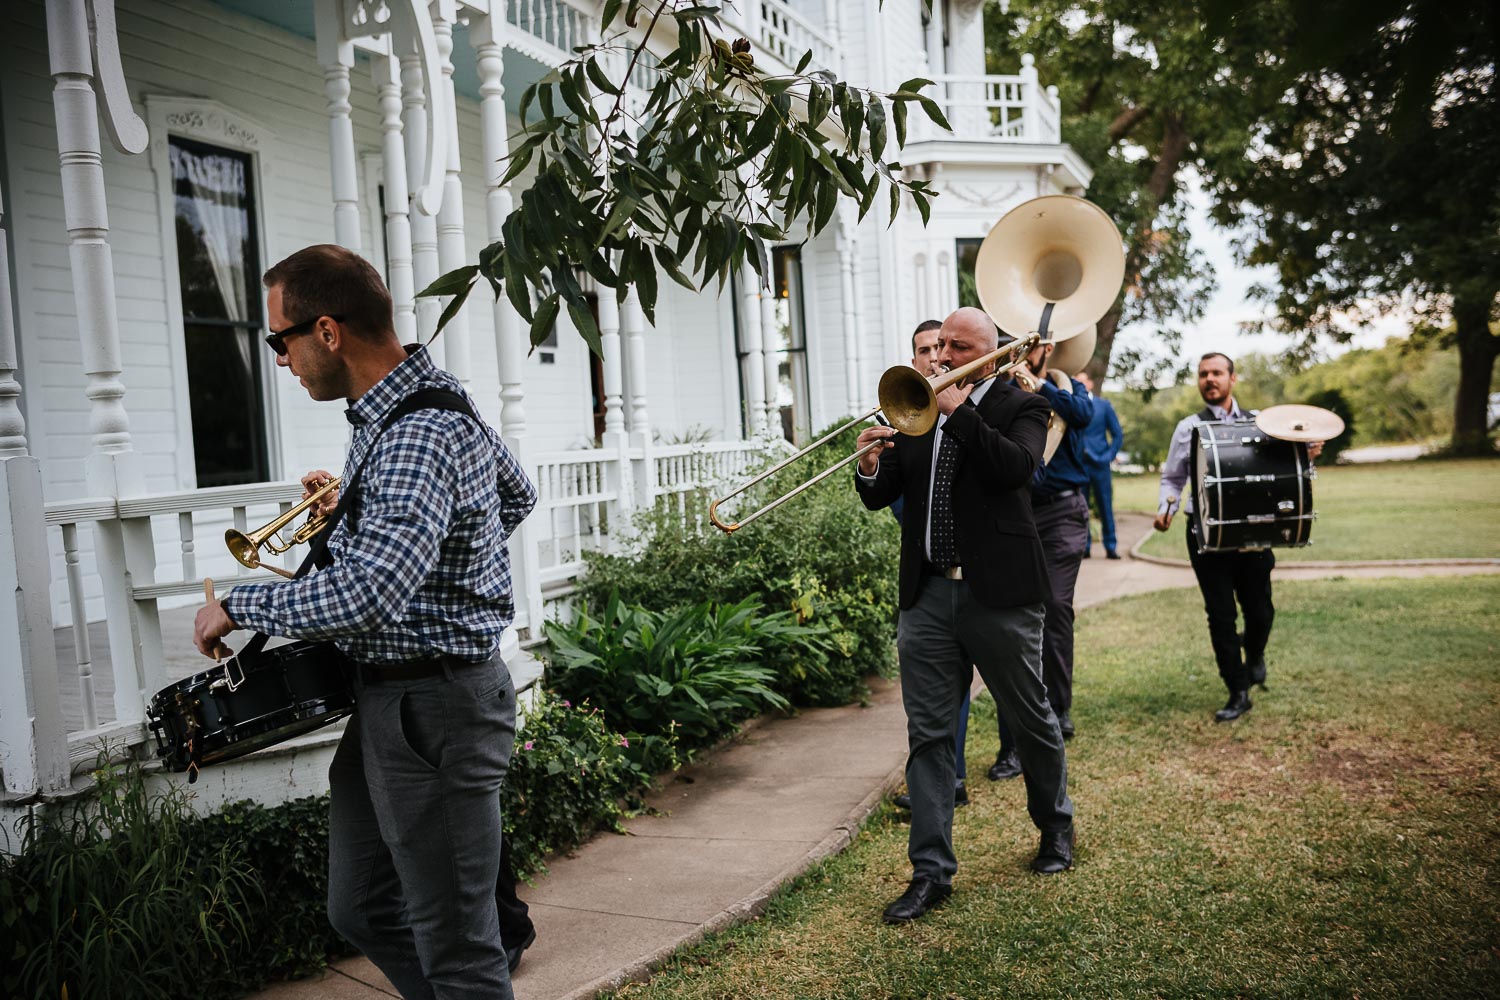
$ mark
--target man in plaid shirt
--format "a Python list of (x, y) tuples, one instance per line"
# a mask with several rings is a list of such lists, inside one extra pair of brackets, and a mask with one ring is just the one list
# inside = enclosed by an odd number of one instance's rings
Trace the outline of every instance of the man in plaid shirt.
[[(363, 258), (338, 246), (304, 248), (267, 272), (269, 344), (315, 400), (346, 399), (353, 433), (342, 485), (359, 483), (348, 510), (327, 541), (332, 566), (292, 582), (243, 585), (197, 614), (194, 642), (209, 656), (235, 627), (295, 638), (334, 640), (356, 665), (356, 707), (331, 765), (329, 917), (334, 927), (365, 953), (407, 998), (512, 997), (495, 904), (501, 840), (500, 791), (515, 733), (515, 691), (497, 648), (514, 612), (506, 540), (536, 504), (536, 490), (494, 430), (469, 412), (424, 408), (390, 421), (399, 403), (417, 390), (447, 389), (475, 409), (456, 379), (434, 366), (423, 348), (408, 353), (394, 334), (391, 299), (377, 272)], [(319, 470), (302, 479), (308, 491), (329, 475)]]

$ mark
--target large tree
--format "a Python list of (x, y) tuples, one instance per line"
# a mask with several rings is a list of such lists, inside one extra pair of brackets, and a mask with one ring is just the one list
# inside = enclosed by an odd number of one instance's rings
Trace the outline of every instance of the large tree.
[[(1315, 7), (1288, 6), (1299, 39), (1327, 39), (1328, 45), (1294, 46), (1268, 76), (1286, 85), (1285, 98), (1266, 108), (1254, 156), (1214, 164), (1215, 214), (1222, 222), (1253, 227), (1245, 260), (1275, 267), (1277, 282), (1262, 293), (1276, 305), (1276, 326), (1289, 331), (1346, 338), (1353, 325), (1372, 313), (1392, 308), (1415, 309), (1427, 326), (1458, 346), (1460, 365), (1451, 450), (1467, 454), (1488, 453), (1487, 399), (1500, 343), (1494, 325), (1500, 282), (1500, 96), (1495, 93), (1495, 65), (1500, 46), (1500, 18), (1490, 6), (1329, 0)], [(1219, 0), (1214, 23), (1226, 39), (1240, 32), (1240, 18), (1260, 7)]]
[[(1097, 171), (1087, 195), (1115, 218), (1126, 244), (1125, 292), (1099, 325), (1097, 350), (1088, 371), (1097, 379), (1112, 370), (1115, 375), (1149, 385), (1166, 370), (1179, 367), (1180, 326), (1198, 319), (1216, 286), (1213, 269), (1194, 247), (1186, 225), (1185, 173), (1208, 160), (1242, 156), (1252, 140), (1258, 110), (1268, 99), (1258, 64), (1284, 30), (1277, 8), (1271, 7), (1231, 41), (1217, 41), (1205, 32), (1201, 6), (1188, 0), (1014, 0), (990, 4), (986, 17), (991, 72), (1005, 72), (1026, 52), (1034, 54), (1044, 82), (1059, 86), (1065, 137)], [(1117, 343), (1117, 333), (1132, 326), (1136, 334)]]

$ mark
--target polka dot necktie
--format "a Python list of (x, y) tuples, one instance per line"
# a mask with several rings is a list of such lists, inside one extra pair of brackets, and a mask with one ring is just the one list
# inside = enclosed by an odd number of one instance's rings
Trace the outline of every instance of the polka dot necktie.
[(940, 447), (934, 475), (930, 527), (931, 560), (938, 567), (946, 568), (957, 564), (953, 507), (953, 487), (960, 448), (958, 440), (952, 434), (944, 434)]

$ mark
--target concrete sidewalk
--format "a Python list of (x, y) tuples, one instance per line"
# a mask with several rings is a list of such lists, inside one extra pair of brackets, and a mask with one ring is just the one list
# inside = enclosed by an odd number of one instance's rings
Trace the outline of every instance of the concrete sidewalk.
[[(531, 905), (539, 936), (515, 978), (516, 995), (524, 1000), (591, 997), (594, 992), (642, 976), (678, 947), (756, 913), (772, 891), (819, 859), (842, 849), (885, 793), (900, 783), (905, 760), (905, 720), (897, 685), (877, 681), (870, 706), (807, 711), (793, 718), (767, 719), (691, 767), (649, 801), (662, 813), (628, 821), (629, 836), (600, 835), (568, 857), (556, 859), (548, 876), (520, 893)], [(1084, 608), (1130, 594), (1197, 585), (1190, 568), (1128, 558), (1113, 562), (1097, 556), (1083, 563), (1074, 606)], [(398, 994), (366, 959), (341, 960), (321, 977), (278, 985), (258, 995), (256, 1000), (369, 1000)], [(1277, 567), (1277, 578), (1416, 576), (1500, 572), (1500, 565), (1366, 567), (1355, 570)], [(1122, 540), (1136, 540), (1151, 530), (1149, 515), (1124, 513), (1117, 521)]]

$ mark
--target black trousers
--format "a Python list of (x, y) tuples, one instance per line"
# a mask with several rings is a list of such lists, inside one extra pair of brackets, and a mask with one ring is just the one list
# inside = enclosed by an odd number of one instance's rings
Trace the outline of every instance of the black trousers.
[[(1275, 558), (1271, 549), (1224, 552), (1200, 552), (1195, 517), (1189, 516), (1187, 524), (1187, 542), (1189, 555), (1204, 601), (1211, 641), (1220, 674), (1230, 692), (1249, 689), (1249, 673), (1247, 665), (1263, 658), (1274, 620), (1271, 579)], [(1243, 652), (1237, 628), (1237, 601), (1244, 618)]]
[(496, 900), (502, 946), (508, 950), (525, 942), (534, 930), (527, 904), (519, 898), (516, 892), (517, 879), (511, 871), (508, 857), (510, 844), (502, 835), (502, 860), (496, 890)]

